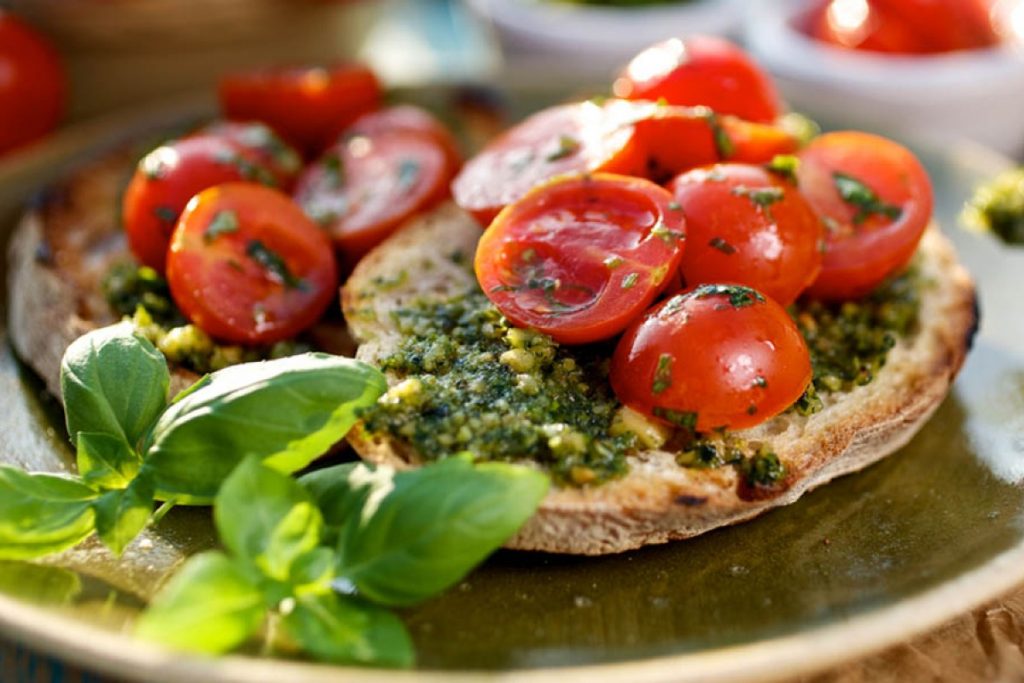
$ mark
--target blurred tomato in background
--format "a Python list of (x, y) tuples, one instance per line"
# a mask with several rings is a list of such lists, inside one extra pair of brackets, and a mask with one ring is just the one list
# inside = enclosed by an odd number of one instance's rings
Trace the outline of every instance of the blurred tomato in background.
[(0, 154), (37, 140), (55, 128), (63, 116), (67, 98), (67, 79), (59, 56), (49, 43), (36, 31), (10, 13), (0, 9)]
[(816, 39), (842, 47), (877, 52), (907, 54), (932, 54), (990, 47), (999, 43), (1001, 38), (992, 18), (993, 0), (822, 0), (816, 3), (805, 19), (804, 30)]

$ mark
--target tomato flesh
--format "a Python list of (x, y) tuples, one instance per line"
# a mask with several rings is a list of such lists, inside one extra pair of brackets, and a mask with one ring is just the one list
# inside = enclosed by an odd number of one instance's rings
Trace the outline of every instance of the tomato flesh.
[(824, 134), (813, 141), (799, 154), (798, 180), (801, 191), (826, 225), (826, 246), (821, 273), (808, 290), (810, 297), (832, 300), (852, 299), (866, 295), (886, 279), (906, 266), (912, 257), (932, 215), (933, 201), (931, 185), (926, 171), (911, 152), (895, 142), (867, 133), (848, 131)]
[(338, 134), (360, 116), (379, 107), (382, 96), (382, 88), (374, 73), (368, 67), (358, 64), (345, 64), (328, 67), (294, 67), (272, 68), (229, 74), (220, 81), (218, 92), (223, 112), (229, 119), (263, 121), (291, 143), (309, 154), (315, 154), (331, 143)]
[(302, 157), (297, 150), (282, 139), (268, 126), (260, 122), (217, 121), (200, 129), (197, 135), (208, 135), (224, 138), (233, 143), (250, 151), (261, 164), (271, 171), (276, 181), (276, 187), (287, 189), (293, 186), (303, 166)]
[(695, 36), (684, 40), (671, 39), (652, 46), (638, 54), (615, 81), (613, 88), (615, 96), (633, 100), (663, 101), (671, 105), (706, 106), (721, 114), (729, 114), (754, 122), (770, 123), (778, 117), (781, 110), (780, 100), (772, 80), (745, 52), (729, 41), (711, 36)]
[(779, 304), (749, 288), (732, 285), (702, 285), (666, 300), (646, 313), (626, 330), (613, 355), (610, 376), (611, 386), (622, 403), (651, 417), (704, 433), (721, 428), (738, 429), (750, 428), (784, 411), (798, 399), (811, 381), (812, 373), (808, 349), (794, 322)]
[(271, 169), (263, 164), (258, 154), (221, 136), (203, 134), (168, 143), (150, 152), (139, 163), (126, 189), (122, 203), (122, 219), (131, 250), (140, 262), (163, 273), (170, 238), (180, 215), (191, 198), (206, 188), (230, 181), (257, 180), (273, 186), (277, 180)]
[(642, 151), (638, 146), (633, 122), (637, 113), (628, 103), (613, 100), (601, 105), (590, 101), (553, 107), (534, 114), (495, 139), (465, 165), (452, 184), (452, 192), (456, 202), (486, 227), (503, 207), (517, 200), (536, 186), (559, 175), (595, 172), (638, 174), (644, 169)]
[(172, 296), (187, 318), (217, 340), (247, 345), (266, 344), (289, 339), (318, 320), (332, 300), (337, 284), (337, 270), (330, 241), (288, 196), (276, 190), (250, 183), (228, 183), (204, 190), (189, 203), (174, 232), (167, 263), (167, 276)]
[(582, 344), (615, 336), (640, 314), (667, 285), (682, 256), (685, 225), (681, 210), (671, 208), (672, 198), (666, 190), (643, 179), (606, 174), (564, 177), (538, 187), (500, 213), (480, 241), (475, 260), (476, 275), (484, 292), (500, 311), (518, 326), (538, 329), (563, 344)]
[(422, 108), (411, 105), (397, 105), (366, 114), (357, 119), (343, 134), (347, 137), (357, 135), (371, 136), (396, 131), (403, 131), (422, 134), (435, 140), (444, 148), (453, 169), (458, 169), (462, 162), (462, 156), (457, 142), (451, 132), (431, 114)]
[(413, 214), (427, 209), (447, 196), (449, 182), (454, 172), (447, 150), (431, 136), (400, 130), (370, 135), (358, 135), (347, 137), (306, 170), (299, 180), (294, 195), (307, 214), (327, 229), (337, 248), (348, 264), (352, 263), (389, 235)]
[(732, 164), (723, 164), (686, 172), (668, 186), (687, 218), (688, 242), (681, 266), (682, 275), (688, 285), (722, 282), (732, 282), (753, 287), (783, 305), (791, 304), (816, 278), (821, 268), (824, 233), (823, 224), (793, 184), (759, 166)]
[(67, 96), (67, 79), (59, 56), (48, 42), (33, 29), (0, 8), (0, 154), (37, 140), (55, 128), (64, 114)]

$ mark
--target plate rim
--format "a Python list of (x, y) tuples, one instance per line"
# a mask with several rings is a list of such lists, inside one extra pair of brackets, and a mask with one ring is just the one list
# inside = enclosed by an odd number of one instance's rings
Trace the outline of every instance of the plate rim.
[[(0, 638), (103, 674), (139, 681), (200, 680), (216, 683), (277, 683), (284, 679), (318, 683), (337, 680), (340, 675), (355, 683), (384, 681), (432, 683), (446, 681), (499, 680), (511, 682), (558, 683), (629, 680), (641, 683), (716, 681), (779, 680), (821, 671), (868, 655), (921, 634), (1024, 585), (1024, 539), (1020, 543), (961, 575), (899, 602), (874, 608), (828, 625), (748, 643), (701, 651), (598, 664), (500, 670), (384, 670), (235, 655), (213, 658), (182, 654), (53, 610), (0, 594)], [(72, 125), (43, 142), (0, 162), (0, 184), (24, 185), (24, 177), (45, 171), (50, 183), (77, 162), (143, 130), (169, 125), (210, 110), (210, 96), (198, 94)], [(946, 141), (944, 147), (958, 151), (971, 150), (974, 163), (996, 171), (1013, 163), (1007, 157), (977, 144)], [(8, 343), (5, 320), (0, 322), (0, 343)]]

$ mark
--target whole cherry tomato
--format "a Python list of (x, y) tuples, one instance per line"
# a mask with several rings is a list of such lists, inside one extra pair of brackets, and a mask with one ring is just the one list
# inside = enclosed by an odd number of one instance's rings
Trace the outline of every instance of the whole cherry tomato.
[(871, 134), (850, 131), (829, 133), (816, 138), (799, 155), (798, 181), (801, 191), (826, 224), (826, 248), (821, 273), (807, 292), (810, 297), (834, 300), (850, 299), (864, 296), (909, 262), (932, 215), (933, 199), (931, 186), (927, 173), (913, 154), (897, 143)]
[(644, 169), (643, 151), (638, 144), (634, 124), (638, 109), (627, 102), (612, 100), (601, 104), (591, 101), (557, 106), (540, 111), (502, 134), (466, 163), (452, 185), (453, 198), (464, 209), (473, 214), (482, 225), (487, 226), (503, 207), (517, 200), (536, 186), (559, 175), (592, 172), (603, 172), (639, 175)]
[(0, 154), (38, 139), (55, 128), (64, 113), (67, 96), (67, 79), (59, 56), (43, 37), (9, 13), (0, 8)]
[(423, 134), (436, 140), (445, 150), (449, 158), (449, 163), (453, 169), (458, 169), (462, 162), (462, 157), (458, 144), (450, 131), (430, 113), (419, 107), (411, 105), (397, 105), (363, 115), (342, 134), (347, 138), (356, 135), (373, 136), (377, 134), (398, 131), (404, 131)]
[(813, 377), (809, 353), (800, 332), (783, 307), (749, 287), (707, 283), (665, 300), (631, 324), (619, 342), (611, 363), (610, 382), (620, 402), (655, 418), (702, 433), (720, 428), (743, 429), (757, 425), (789, 408), (803, 393)]
[(687, 218), (688, 240), (681, 267), (683, 277), (688, 286), (706, 283), (732, 282), (752, 287), (785, 306), (793, 302), (816, 278), (821, 268), (824, 226), (793, 183), (757, 165), (723, 164), (690, 171), (676, 178), (668, 187)]
[(672, 39), (654, 45), (636, 55), (615, 82), (612, 89), (617, 97), (635, 100), (663, 101), (671, 105), (706, 106), (721, 114), (729, 114), (754, 122), (770, 123), (778, 117), (782, 108), (773, 81), (745, 52), (727, 40), (709, 36), (694, 36), (684, 40)]
[(170, 237), (181, 213), (192, 197), (207, 188), (230, 181), (255, 180), (268, 185), (277, 185), (277, 180), (270, 168), (264, 165), (258, 154), (223, 137), (208, 135), (199, 135), (168, 143), (152, 151), (140, 160), (123, 196), (122, 219), (132, 252), (141, 263), (163, 273)]
[(451, 164), (448, 150), (433, 137), (422, 133), (398, 130), (369, 136), (363, 135), (348, 136), (307, 169), (298, 182), (294, 196), (309, 216), (325, 227), (346, 263), (350, 265), (391, 233), (413, 214), (427, 209), (448, 195), (449, 182), (455, 170)]
[(273, 68), (228, 74), (219, 84), (219, 94), (222, 110), (228, 118), (238, 120), (257, 120), (266, 123), (288, 141), (310, 154), (315, 154), (333, 142), (337, 135), (360, 116), (379, 107), (382, 95), (381, 85), (369, 67), (358, 64), (348, 64), (329, 67), (296, 67)]
[(276, 179), (276, 186), (283, 189), (290, 189), (294, 183), (303, 167), (302, 157), (296, 149), (282, 140), (271, 128), (261, 122), (217, 121), (202, 128), (198, 134), (224, 138), (252, 152), (262, 165), (269, 169)]
[(334, 297), (337, 281), (337, 268), (329, 239), (286, 194), (254, 183), (229, 183), (206, 189), (189, 202), (174, 231), (167, 263), (167, 277), (172, 296), (183, 313), (195, 324), (216, 339), (239, 344), (268, 344), (292, 337), (318, 320)]
[(685, 227), (682, 211), (673, 208), (669, 192), (645, 179), (607, 174), (562, 177), (537, 188), (501, 212), (481, 238), (475, 258), (476, 275), (485, 294), (506, 317), (518, 326), (538, 329), (564, 344), (580, 344), (608, 338), (620, 332), (652, 302), (668, 283), (682, 256)]

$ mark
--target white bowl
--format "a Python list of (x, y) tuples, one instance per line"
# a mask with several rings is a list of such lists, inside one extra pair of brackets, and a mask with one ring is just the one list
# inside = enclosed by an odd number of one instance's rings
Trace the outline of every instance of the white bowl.
[(810, 4), (805, 0), (751, 0), (746, 17), (745, 38), (754, 55), (772, 72), (791, 106), (836, 125), (850, 125), (875, 130), (898, 137), (923, 138), (968, 138), (1013, 156), (1024, 151), (1024, 55), (1008, 45), (992, 48), (923, 56), (895, 56), (833, 47), (810, 38), (795, 27), (793, 19)]
[(739, 30), (741, 10), (747, 0), (696, 0), (677, 4), (619, 8), (583, 5), (551, 0), (465, 0), (474, 11), (493, 25), (512, 68), (538, 69), (549, 80), (567, 76), (598, 77), (604, 79), (642, 49), (664, 39), (700, 33), (727, 35)]

